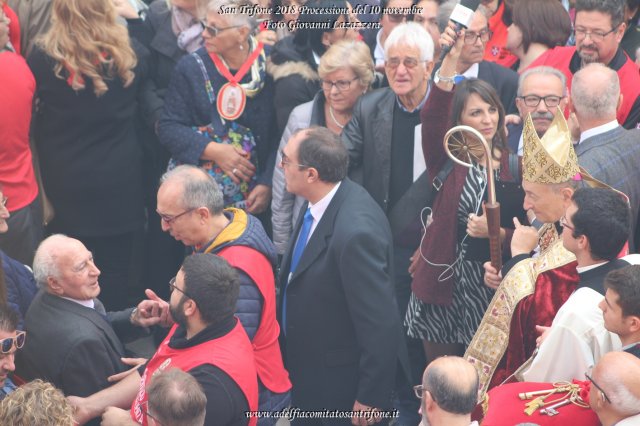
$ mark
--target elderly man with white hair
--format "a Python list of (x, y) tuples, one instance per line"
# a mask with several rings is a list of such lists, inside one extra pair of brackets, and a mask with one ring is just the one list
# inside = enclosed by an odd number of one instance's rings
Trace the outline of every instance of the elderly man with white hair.
[(29, 337), (18, 359), (18, 372), (27, 380), (38, 378), (51, 382), (68, 395), (89, 395), (108, 386), (110, 376), (126, 371), (130, 367), (121, 360), (126, 355), (121, 339), (138, 336), (139, 328), (156, 324), (162, 319), (161, 314), (168, 315), (168, 308), (154, 301), (146, 300), (140, 303), (137, 308), (130, 308), (120, 312), (105, 312), (104, 306), (97, 298), (100, 292), (99, 277), (101, 272), (94, 263), (92, 253), (78, 240), (57, 233), (44, 240), (36, 251), (33, 268), (36, 280), (40, 288), (25, 317), (25, 328)]
[[(349, 177), (363, 186), (384, 211), (389, 220), (394, 240), (394, 277), (397, 299), (401, 316), (405, 315), (410, 294), (411, 277), (408, 272), (410, 258), (419, 245), (420, 229), (419, 218), (424, 202), (429, 197), (430, 185), (422, 152), (420, 125), (420, 112), (430, 93), (430, 77), (434, 66), (433, 57), (434, 46), (432, 39), (423, 27), (415, 23), (407, 23), (396, 26), (385, 41), (385, 72), (390, 86), (363, 95), (355, 104), (351, 121), (345, 127), (341, 136), (350, 156)], [(417, 404), (409, 386), (405, 383), (398, 391), (401, 400), (407, 403), (400, 405), (401, 424), (418, 423)], [(408, 343), (412, 369), (410, 383), (417, 384), (425, 362), (421, 342), (412, 338)], [(412, 419), (404, 418), (404, 414), (410, 412)]]
[(640, 359), (626, 352), (610, 352), (604, 356), (587, 376), (591, 384), (589, 403), (598, 416), (603, 426), (634, 426), (640, 424)]

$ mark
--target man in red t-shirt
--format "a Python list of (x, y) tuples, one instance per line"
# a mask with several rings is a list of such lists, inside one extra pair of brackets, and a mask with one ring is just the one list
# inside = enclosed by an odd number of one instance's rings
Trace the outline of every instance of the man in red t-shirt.
[(620, 0), (577, 0), (575, 7), (576, 12), (574, 26), (576, 47), (558, 47), (548, 50), (532, 63), (531, 67), (543, 65), (551, 66), (562, 71), (567, 76), (567, 87), (570, 91), (573, 75), (585, 65), (594, 62), (602, 63), (616, 71), (619, 77), (623, 99), (617, 113), (617, 121), (628, 129), (637, 127), (640, 120), (640, 76), (637, 65), (626, 55), (620, 45), (626, 26), (624, 19), (624, 2)]

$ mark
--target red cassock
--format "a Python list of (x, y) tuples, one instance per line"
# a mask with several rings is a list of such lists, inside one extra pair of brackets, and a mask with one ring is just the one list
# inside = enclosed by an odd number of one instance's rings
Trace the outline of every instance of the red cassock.
[(536, 340), (538, 336), (535, 325), (550, 326), (558, 310), (575, 290), (579, 282), (579, 278), (576, 268), (577, 262), (573, 261), (563, 266), (541, 273), (536, 279), (534, 293), (523, 298), (516, 307), (510, 325), (509, 343), (506, 351), (494, 373), (490, 383), (489, 389), (499, 385), (520, 367), (533, 353), (536, 347)]
[[(531, 423), (543, 426), (564, 426), (568, 425), (597, 426), (601, 424), (594, 411), (574, 404), (570, 404), (557, 408), (558, 414), (554, 416), (540, 414), (540, 408), (530, 416), (524, 413), (526, 403), (533, 399), (522, 400), (517, 396), (520, 393), (551, 389), (555, 386), (551, 383), (519, 382), (521, 383), (512, 383), (496, 387), (488, 392), (488, 409), (482, 422), (482, 426), (511, 426), (523, 423)], [(588, 405), (590, 382), (573, 381), (581, 387), (580, 396)], [(567, 393), (560, 393), (549, 396), (545, 401), (554, 401)]]

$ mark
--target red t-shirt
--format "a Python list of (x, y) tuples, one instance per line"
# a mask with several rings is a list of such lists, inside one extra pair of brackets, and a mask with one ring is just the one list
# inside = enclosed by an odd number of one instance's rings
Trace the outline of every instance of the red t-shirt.
[(3, 11), (10, 21), (9, 28), (9, 33), (10, 41), (14, 48), (17, 54), (21, 54), (20, 42), (21, 34), (19, 22), (18, 18), (14, 11), (5, 3), (2, 7)]
[(518, 58), (506, 49), (507, 34), (508, 32), (507, 27), (503, 20), (503, 16), (506, 3), (502, 2), (493, 16), (489, 19), (488, 24), (489, 28), (492, 32), (491, 39), (487, 42), (483, 59), (487, 61), (491, 61), (508, 68), (511, 68)]
[(32, 110), (32, 102), (36, 85), (34, 77), (24, 59), (18, 54), (8, 51), (0, 53), (0, 182), (4, 196), (9, 198), (7, 206), (10, 212), (15, 211), (28, 205), (38, 196), (38, 188), (34, 172), (31, 151), (29, 143), (29, 133)]

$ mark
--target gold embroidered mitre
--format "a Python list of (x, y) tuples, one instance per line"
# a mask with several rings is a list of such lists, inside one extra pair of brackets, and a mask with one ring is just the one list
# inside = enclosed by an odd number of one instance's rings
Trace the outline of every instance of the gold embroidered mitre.
[(541, 139), (537, 136), (530, 114), (526, 118), (523, 130), (523, 143), (524, 147), (523, 166), (523, 180), (535, 183), (549, 184), (566, 182), (574, 178), (579, 172), (578, 161), (571, 140), (570, 133), (562, 112), (559, 108), (549, 128)]

